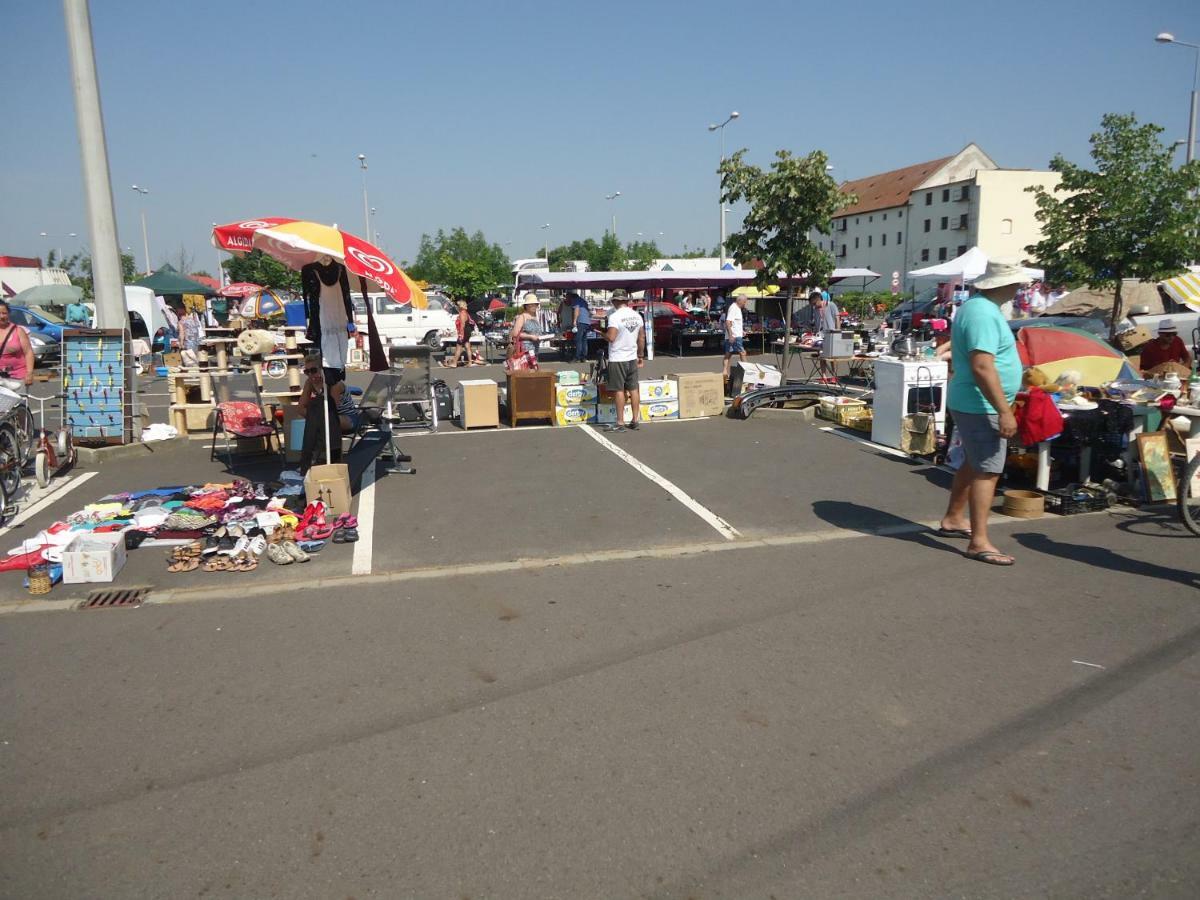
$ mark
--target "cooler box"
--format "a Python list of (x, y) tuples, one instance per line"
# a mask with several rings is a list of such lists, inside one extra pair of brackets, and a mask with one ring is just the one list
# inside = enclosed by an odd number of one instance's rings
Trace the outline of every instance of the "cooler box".
[(466, 380), (459, 383), (456, 389), (456, 404), (458, 411), (460, 424), (463, 429), (499, 426), (499, 388), (497, 383), (489, 378), (488, 379)]
[(688, 373), (669, 376), (676, 382), (678, 394), (679, 410), (679, 419), (689, 419), (723, 415), (725, 411), (722, 376), (718, 373)]

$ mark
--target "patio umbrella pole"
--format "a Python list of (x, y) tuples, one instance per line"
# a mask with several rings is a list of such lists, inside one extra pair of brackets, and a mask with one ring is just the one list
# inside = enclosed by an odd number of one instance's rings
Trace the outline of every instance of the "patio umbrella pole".
[(325, 458), (326, 465), (332, 465), (331, 452), (331, 441), (329, 419), (329, 404), (331, 397), (328, 383), (323, 383), (322, 404), (324, 408)]
[(783, 352), (782, 359), (783, 363), (782, 368), (781, 383), (787, 385), (787, 376), (790, 359), (790, 347), (791, 323), (793, 308), (794, 287), (789, 283), (787, 301), (787, 312), (785, 320), (785, 326)]

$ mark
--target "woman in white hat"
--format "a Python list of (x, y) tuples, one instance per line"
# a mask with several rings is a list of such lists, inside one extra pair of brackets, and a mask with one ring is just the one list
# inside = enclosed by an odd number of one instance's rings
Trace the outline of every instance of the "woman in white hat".
[(515, 317), (510, 334), (511, 356), (517, 356), (523, 353), (531, 355), (536, 360), (539, 339), (544, 332), (537, 315), (541, 302), (535, 293), (527, 292), (514, 305), (520, 306), (522, 311)]
[(1165, 363), (1174, 363), (1191, 368), (1191, 357), (1183, 341), (1179, 338), (1176, 325), (1171, 319), (1165, 319), (1160, 322), (1156, 339), (1142, 346), (1139, 364), (1143, 374), (1147, 374)]

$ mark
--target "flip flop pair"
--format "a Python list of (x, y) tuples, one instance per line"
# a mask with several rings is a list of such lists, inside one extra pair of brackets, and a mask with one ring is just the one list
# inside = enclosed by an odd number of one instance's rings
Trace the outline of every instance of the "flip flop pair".
[(983, 551), (979, 552), (965, 552), (964, 556), (969, 559), (981, 562), (990, 565), (1005, 567), (1009, 567), (1015, 565), (1015, 559), (1009, 555), (996, 551)]

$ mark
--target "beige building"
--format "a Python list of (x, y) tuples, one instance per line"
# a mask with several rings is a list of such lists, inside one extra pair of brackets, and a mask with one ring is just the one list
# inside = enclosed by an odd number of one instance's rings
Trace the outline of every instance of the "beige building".
[(833, 234), (813, 236), (834, 255), (836, 268), (866, 267), (885, 276), (867, 288), (886, 291), (896, 273), (902, 290), (912, 289), (906, 272), (959, 256), (976, 245), (990, 258), (1024, 259), (1029, 255), (1024, 248), (1042, 237), (1033, 194), (1024, 190), (1033, 184), (1049, 188), (1058, 183), (1059, 174), (1047, 171), (1003, 169), (973, 142), (955, 155), (848, 182), (841, 189), (858, 197), (858, 202), (835, 216)]

